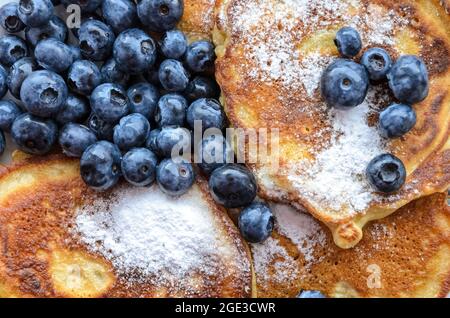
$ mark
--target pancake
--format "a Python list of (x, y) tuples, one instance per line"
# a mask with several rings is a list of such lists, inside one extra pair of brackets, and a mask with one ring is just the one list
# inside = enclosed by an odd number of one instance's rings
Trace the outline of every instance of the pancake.
[[(450, 185), (450, 16), (438, 0), (401, 1), (331, 0), (221, 0), (216, 3), (216, 26), (213, 37), (217, 47), (216, 77), (222, 89), (222, 100), (232, 126), (244, 130), (248, 135), (259, 133), (260, 142), (266, 138), (258, 132), (262, 127), (268, 130), (267, 136), (275, 136), (269, 144), (267, 153), (260, 151), (256, 160), (250, 156), (251, 144), (238, 142), (235, 148), (246, 155), (245, 161), (257, 178), (261, 196), (265, 199), (292, 204), (301, 209), (306, 209), (331, 229), (336, 244), (342, 248), (351, 248), (361, 240), (363, 227), (370, 221), (386, 217), (408, 203), (418, 198), (447, 190)], [(425, 101), (414, 106), (418, 116), (418, 122), (414, 129), (404, 137), (393, 140), (382, 139), (376, 126), (379, 112), (395, 100), (386, 84), (372, 86), (364, 103), (349, 111), (330, 110), (321, 99), (319, 84), (322, 72), (338, 55), (333, 39), (338, 29), (346, 25), (354, 26), (361, 34), (365, 50), (374, 46), (386, 48), (394, 59), (404, 54), (414, 54), (424, 59), (430, 73), (430, 94)], [(388, 152), (394, 154), (404, 162), (407, 170), (407, 180), (405, 186), (395, 194), (387, 195), (378, 193), (366, 182), (365, 171), (368, 163), (379, 154)]]
[(204, 39), (211, 39), (214, 26), (214, 10), (215, 0), (184, 0), (184, 13), (182, 19), (178, 25), (179, 28), (184, 32), (188, 34), (191, 41), (195, 40)]
[(258, 297), (295, 297), (302, 290), (318, 290), (331, 297), (446, 297), (450, 290), (450, 209), (446, 202), (446, 194), (435, 194), (412, 202), (402, 208), (396, 213), (384, 219), (373, 222), (364, 229), (364, 238), (355, 248), (346, 250), (336, 247), (328, 230), (308, 214), (299, 213), (289, 206), (275, 205), (277, 221), (276, 229), (271, 238), (263, 244), (255, 244), (251, 245), (257, 282)]
[(205, 182), (200, 180), (189, 193), (177, 199), (167, 197), (155, 186), (143, 189), (122, 185), (107, 195), (95, 193), (84, 185), (79, 175), (79, 162), (56, 155), (31, 159), (16, 154), (19, 158), (13, 166), (0, 168), (0, 297), (250, 297), (252, 293), (252, 277), (249, 251), (226, 212), (217, 206), (209, 196)]

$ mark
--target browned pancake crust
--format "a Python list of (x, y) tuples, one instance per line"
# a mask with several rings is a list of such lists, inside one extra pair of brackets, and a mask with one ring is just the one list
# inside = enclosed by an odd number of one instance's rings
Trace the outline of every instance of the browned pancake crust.
[(178, 26), (181, 29), (185, 32), (189, 34), (191, 38), (195, 39), (199, 38), (206, 39), (210, 39), (212, 31), (214, 27), (214, 8), (215, 0), (184, 0), (184, 13), (181, 21)]

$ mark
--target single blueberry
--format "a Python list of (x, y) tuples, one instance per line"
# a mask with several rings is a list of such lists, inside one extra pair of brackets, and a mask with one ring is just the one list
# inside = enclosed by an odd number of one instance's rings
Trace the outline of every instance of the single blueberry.
[(184, 5), (183, 0), (142, 0), (137, 2), (137, 13), (141, 23), (149, 27), (152, 31), (161, 32), (173, 29), (180, 20), (183, 14), (184, 10)]
[(103, 65), (101, 69), (101, 73), (103, 78), (103, 81), (109, 83), (115, 83), (123, 86), (126, 87), (129, 80), (129, 74), (120, 70), (118, 66), (116, 61), (112, 58), (111, 58)]
[(208, 41), (197, 41), (190, 44), (187, 49), (185, 61), (191, 71), (199, 73), (200, 72), (204, 72), (211, 71), (214, 67), (214, 62), (216, 57), (214, 49), (214, 45)]
[(155, 122), (161, 127), (175, 125), (180, 126), (184, 126), (186, 119), (186, 111), (188, 107), (188, 104), (186, 100), (182, 95), (172, 93), (162, 96), (158, 101), (155, 113)]
[(67, 123), (62, 129), (59, 136), (59, 143), (63, 151), (66, 156), (80, 158), (88, 147), (97, 142), (97, 138), (94, 132), (85, 126), (79, 124), (73, 123)]
[(193, 185), (195, 181), (195, 173), (192, 164), (184, 159), (180, 158), (175, 159), (177, 160), (169, 159), (165, 159), (158, 165), (157, 170), (157, 181), (159, 186), (162, 191), (168, 195), (173, 196), (180, 196), (188, 192)]
[(391, 154), (382, 154), (373, 159), (369, 164), (366, 172), (369, 183), (378, 191), (386, 193), (390, 193), (395, 192), (402, 188), (406, 180), (406, 169), (402, 161), (398, 158)]
[(83, 154), (80, 161), (80, 170), (83, 181), (92, 188), (98, 191), (105, 191), (110, 189), (116, 185), (119, 180), (121, 173), (121, 161), (122, 159), (120, 151), (116, 145), (106, 141), (100, 141), (88, 147)]
[(27, 111), (34, 115), (46, 118), (55, 116), (62, 108), (68, 96), (68, 89), (62, 77), (54, 72), (43, 70), (41, 71), (36, 71), (29, 75), (23, 82), (20, 92), (21, 99)]
[(113, 138), (115, 144), (123, 151), (127, 151), (135, 147), (141, 147), (145, 142), (147, 138), (150, 131), (150, 125), (147, 119), (142, 114), (134, 113), (122, 118), (119, 123), (114, 129), (114, 133)]
[(182, 31), (178, 30), (171, 30), (166, 32), (163, 36), (161, 40), (161, 44), (160, 45), (161, 51), (166, 58), (171, 59), (180, 59), (185, 54), (187, 50), (188, 42), (186, 37)]
[(136, 29), (130, 29), (123, 32), (119, 35), (114, 43), (113, 51), (113, 55), (118, 67), (122, 70), (134, 74), (139, 74), (143, 73), (152, 67), (155, 63), (157, 54), (155, 41), (143, 31), (135, 28)]
[(83, 97), (72, 94), (69, 94), (63, 106), (55, 118), (56, 122), (60, 125), (63, 125), (71, 122), (74, 123), (80, 123), (84, 121), (88, 117), (90, 110), (87, 100)]
[(1, 101), (0, 102), (0, 129), (5, 132), (10, 132), (12, 124), (18, 116), (22, 114), (22, 110), (17, 106), (17, 104), (12, 101), (7, 100), (3, 100)]
[[(26, 57), (15, 62), (10, 69), (9, 74), (7, 78), (7, 84), (10, 92), (15, 98), (20, 99), (20, 91), (22, 84), (26, 77), (38, 69), (38, 66), (34, 59)], [(1, 79), (1, 73), (0, 76)]]
[(6, 142), (5, 137), (3, 131), (0, 130), (0, 157), (2, 156), (5, 150), (6, 146)]
[(76, 20), (80, 18), (76, 15), (72, 15), (74, 16), (74, 18), (71, 22), (71, 26), (69, 26), (69, 28), (71, 32), (74, 36), (75, 38), (79, 39), (79, 34), (80, 26), (84, 24), (86, 21), (91, 20), (103, 21), (103, 19), (101, 16), (94, 12), (87, 12), (89, 13), (84, 13), (81, 15), (81, 19), (80, 21)]
[(137, 19), (137, 13), (136, 6), (134, 2), (129, 0), (103, 0), (102, 7), (102, 13), (106, 23), (118, 34), (122, 32), (135, 26)]
[(7, 92), (8, 88), (8, 74), (6, 70), (3, 66), (0, 65), (0, 98), (3, 98)]
[(261, 243), (268, 239), (271, 235), (273, 231), (274, 227), (274, 216), (269, 206), (263, 203), (256, 202), (252, 204), (246, 208), (240, 213), (238, 221), (238, 225), (240, 232), (242, 236), (247, 242), (254, 243)]
[(19, 6), (17, 12), (20, 19), (24, 24), (30, 27), (38, 27), (46, 24), (50, 20), (54, 13), (54, 7), (51, 0), (19, 0)]
[(202, 129), (205, 130), (211, 128), (216, 128), (221, 130), (225, 128), (226, 122), (226, 116), (224, 112), (222, 107), (218, 101), (214, 99), (208, 99), (204, 98), (196, 101), (192, 103), (189, 107), (187, 111), (187, 122), (193, 130), (195, 126), (195, 121), (200, 121), (202, 124)]
[(190, 75), (186, 70), (181, 62), (176, 60), (168, 59), (161, 63), (159, 70), (159, 80), (162, 86), (166, 91), (171, 92), (180, 92), (184, 91), (187, 87), (189, 83), (189, 79)]
[(76, 5), (80, 8), (83, 13), (91, 13), (96, 11), (100, 6), (103, 0), (61, 0), (62, 4), (67, 7), (71, 5)]
[(428, 72), (423, 60), (415, 56), (407, 55), (399, 58), (393, 66), (387, 76), (389, 81), (389, 85), (395, 96), (399, 101), (410, 105), (421, 102), (428, 96), (429, 90), (429, 81)]
[(191, 133), (187, 129), (175, 126), (168, 126), (162, 128), (160, 132), (156, 137), (156, 141), (157, 153), (162, 157), (166, 158), (182, 156), (182, 155), (190, 153), (191, 147), (191, 143), (192, 138)]
[(161, 155), (157, 144), (157, 139), (161, 131), (160, 127), (151, 131), (150, 132), (147, 138), (144, 146), (159, 156)]
[(65, 23), (62, 19), (55, 15), (49, 21), (46, 25), (38, 27), (32, 27), (34, 28), (27, 27), (25, 31), (25, 35), (26, 39), (32, 46), (36, 46), (39, 41), (49, 38), (53, 38), (62, 42), (66, 42), (68, 31), (67, 27)]
[(390, 70), (392, 66), (392, 60), (388, 52), (381, 48), (371, 48), (364, 53), (361, 59), (361, 64), (365, 66), (368, 72), (370, 80), (376, 82), (387, 79), (387, 74)]
[(95, 88), (90, 97), (90, 102), (92, 110), (103, 120), (110, 123), (115, 123), (128, 114), (130, 106), (128, 98), (124, 89), (120, 85), (109, 83), (105, 83)]
[(357, 30), (351, 27), (343, 27), (338, 31), (334, 40), (338, 50), (342, 57), (348, 58), (355, 57), (360, 52), (362, 47), (362, 43), (360, 35)]
[(36, 60), (40, 66), (47, 70), (52, 71), (58, 73), (62, 73), (69, 69), (74, 61), (72, 53), (71, 55), (71, 50), (69, 46), (62, 42), (53, 38), (49, 38), (38, 42), (36, 47), (34, 53)]
[(18, 3), (14, 2), (11, 2), (4, 5), (0, 9), (0, 24), (3, 28), (3, 29), (9, 33), (15, 33), (20, 32), (25, 29), (25, 24), (21, 21), (18, 15)]
[(198, 99), (205, 98), (218, 98), (220, 94), (220, 88), (214, 79), (207, 77), (201, 76), (197, 76), (189, 83), (186, 89), (182, 94), (187, 98), (190, 103)]
[(234, 155), (233, 149), (227, 141), (222, 134), (211, 134), (211, 135), (204, 137), (202, 141), (199, 142), (197, 150), (197, 157), (196, 161), (198, 165), (202, 172), (209, 176), (213, 171), (223, 166), (228, 163), (233, 163)]
[(327, 68), (322, 76), (321, 83), (321, 88), (322, 96), (327, 104), (331, 107), (339, 109), (347, 109), (358, 106), (365, 100), (369, 87), (369, 79), (367, 71), (365, 67), (350, 60), (342, 59), (337, 59)]
[(149, 120), (153, 119), (155, 112), (156, 106), (160, 97), (159, 91), (156, 87), (151, 84), (145, 82), (141, 82), (134, 85), (129, 88), (127, 92), (127, 95), (130, 101), (130, 109), (131, 113), (139, 113), (145, 116)]
[(88, 96), (91, 94), (94, 89), (102, 83), (103, 79), (101, 72), (96, 64), (88, 60), (80, 60), (73, 63), (68, 72), (67, 77), (67, 83), (70, 89), (75, 92), (81, 95)]
[(299, 298), (305, 298), (316, 299), (327, 298), (322, 292), (318, 291), (303, 291), (296, 297)]
[(246, 206), (253, 202), (257, 193), (257, 187), (256, 180), (252, 173), (246, 168), (240, 165), (234, 164), (228, 164), (213, 171), (209, 181), (209, 187), (214, 200), (219, 204), (227, 208), (237, 208)]
[(135, 186), (149, 186), (155, 181), (156, 177), (156, 169), (158, 162), (156, 155), (151, 151), (145, 148), (134, 148), (125, 154), (122, 160), (121, 169), (122, 167), (122, 173), (125, 179), (131, 184)]
[(94, 113), (91, 113), (90, 117), (88, 119), (87, 124), (90, 129), (96, 134), (98, 139), (100, 140), (104, 140), (112, 142), (113, 141), (114, 125), (114, 124), (109, 123), (101, 119), (100, 119), (98, 115)]
[(20, 59), (24, 57), (28, 56), (28, 49), (26, 44), (24, 40), (18, 36), (12, 35), (6, 35), (1, 37), (0, 38), (0, 63), (5, 66), (10, 66)]
[(393, 104), (380, 113), (379, 126), (382, 135), (387, 138), (397, 138), (402, 136), (409, 132), (415, 125), (417, 120), (416, 114), (413, 108), (410, 106), (402, 104)]
[(83, 56), (88, 59), (95, 61), (100, 61), (104, 60), (110, 56), (115, 39), (115, 36), (113, 31), (109, 26), (102, 22), (97, 20), (87, 20), (81, 25), (78, 33), (79, 37), (80, 49)]
[(16, 118), (11, 127), (11, 137), (20, 150), (26, 153), (36, 155), (43, 155), (48, 153), (52, 148), (57, 138), (57, 126), (51, 119), (43, 119), (27, 113), (21, 115)]

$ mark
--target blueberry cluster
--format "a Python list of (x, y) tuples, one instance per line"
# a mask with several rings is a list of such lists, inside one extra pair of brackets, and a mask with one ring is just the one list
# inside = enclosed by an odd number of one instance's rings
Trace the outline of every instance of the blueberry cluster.
[[(175, 28), (183, 13), (184, 5), (182, 0), (111, 0), (79, 1), (22, 0), (18, 3), (10, 3), (0, 8), (0, 24), (10, 35), (0, 37), (0, 98), (4, 97), (8, 90), (15, 99), (0, 101), (0, 154), (4, 152), (5, 142), (3, 132), (8, 132), (19, 149), (29, 154), (42, 155), (48, 153), (58, 144), (66, 156), (80, 158), (80, 175), (87, 185), (98, 191), (106, 191), (115, 186), (121, 177), (134, 186), (149, 186), (156, 181), (163, 192), (173, 196), (183, 195), (195, 182), (195, 166), (184, 155), (191, 152), (193, 128), (200, 121), (203, 131), (212, 127), (220, 132), (203, 138), (198, 148), (201, 161), (197, 166), (208, 178), (214, 200), (228, 208), (244, 208), (239, 221), (241, 232), (248, 241), (261, 242), (271, 235), (274, 221), (269, 206), (254, 202), (257, 191), (256, 179), (246, 167), (231, 163), (235, 155), (222, 133), (228, 121), (218, 98), (220, 90), (214, 79), (209, 76), (214, 72), (215, 48), (209, 40), (189, 43), (185, 34)], [(80, 28), (69, 29), (61, 18), (55, 15), (54, 7), (60, 3), (65, 6), (78, 5), (82, 13)], [(68, 43), (69, 30), (78, 41), (74, 46)], [(16, 33), (25, 32), (25, 40)]]
[[(335, 43), (342, 58), (336, 59), (325, 71), (321, 80), (321, 93), (328, 106), (343, 110), (350, 109), (364, 103), (370, 84), (376, 84), (387, 81), (398, 103), (394, 103), (381, 112), (379, 118), (379, 131), (384, 138), (397, 138), (406, 134), (415, 126), (417, 118), (412, 105), (421, 102), (429, 95), (429, 81), (427, 69), (423, 61), (419, 57), (408, 55), (402, 56), (394, 63), (388, 52), (382, 48), (370, 48), (363, 54), (359, 64), (351, 59), (357, 56), (362, 48), (362, 42), (359, 33), (351, 27), (344, 27), (337, 32)], [(401, 160), (391, 154), (383, 154), (373, 159), (367, 169), (367, 178), (377, 191), (388, 193), (396, 192), (404, 185), (406, 178), (406, 169)]]

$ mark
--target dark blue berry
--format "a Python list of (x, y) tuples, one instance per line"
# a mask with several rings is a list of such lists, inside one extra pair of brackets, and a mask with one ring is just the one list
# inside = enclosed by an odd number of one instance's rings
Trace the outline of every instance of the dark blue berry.
[(180, 196), (186, 193), (193, 186), (195, 179), (195, 173), (192, 164), (185, 160), (181, 158), (177, 158), (176, 160), (170, 159), (165, 159), (158, 165), (157, 170), (157, 181), (160, 188), (163, 192), (169, 195), (174, 196)]
[(221, 105), (217, 100), (213, 99), (200, 99), (192, 103), (189, 107), (187, 111), (187, 121), (192, 130), (195, 126), (195, 121), (200, 121), (202, 125), (203, 130), (211, 128), (216, 128), (221, 130), (225, 128), (226, 122), (226, 117)]
[(402, 188), (406, 180), (406, 169), (404, 165), (400, 159), (390, 154), (382, 154), (373, 159), (369, 164), (367, 170), (367, 177), (369, 182), (377, 191), (386, 193), (390, 193), (395, 192)]
[(369, 78), (365, 67), (350, 60), (342, 59), (337, 59), (327, 68), (322, 76), (321, 83), (321, 88), (322, 96), (328, 105), (328, 106), (340, 109), (347, 109), (358, 106), (364, 101), (368, 91), (369, 85)]
[(11, 127), (11, 137), (20, 150), (28, 154), (43, 155), (49, 153), (57, 138), (57, 126), (51, 119), (44, 119), (28, 114), (22, 114), (16, 118)]
[(395, 96), (399, 101), (410, 105), (421, 102), (428, 96), (429, 90), (429, 81), (428, 72), (423, 60), (415, 56), (407, 55), (399, 58), (393, 66), (387, 76), (389, 81), (389, 85)]
[(147, 138), (150, 131), (150, 125), (147, 119), (142, 114), (134, 113), (122, 118), (119, 123), (114, 129), (114, 133), (113, 138), (115, 144), (123, 151), (127, 151), (135, 147), (139, 147), (143, 145)]
[(103, 21), (103, 19), (101, 16), (94, 12), (90, 12), (86, 13), (83, 13), (81, 17), (81, 21), (78, 22), (76, 19), (78, 18), (75, 13), (75, 19), (71, 21), (71, 25), (69, 25), (69, 28), (71, 32), (74, 36), (75, 38), (79, 39), (79, 32), (80, 26), (84, 24), (86, 21), (91, 20)]
[(167, 158), (181, 156), (190, 153), (191, 145), (191, 133), (187, 129), (175, 126), (169, 126), (162, 128), (160, 133), (156, 136), (156, 140), (157, 152), (160, 156)]
[(53, 38), (49, 38), (39, 42), (36, 47), (34, 53), (36, 60), (40, 66), (50, 71), (58, 73), (62, 73), (69, 69), (74, 61), (72, 53), (71, 55), (71, 50), (69, 46), (62, 42)]
[(33, 46), (36, 46), (39, 41), (49, 38), (53, 38), (62, 42), (66, 42), (68, 30), (65, 23), (62, 19), (55, 15), (50, 20), (46, 25), (32, 28), (28, 27), (25, 31), (26, 40)]
[(187, 39), (183, 32), (179, 30), (170, 30), (165, 33), (161, 40), (161, 44), (160, 45), (161, 51), (166, 58), (171, 59), (180, 59), (185, 54), (187, 49), (188, 43)]
[(215, 201), (227, 208), (237, 208), (247, 206), (252, 203), (256, 196), (257, 192), (257, 186), (255, 178), (251, 172), (246, 168), (240, 165), (234, 164), (228, 164), (213, 171), (209, 181), (209, 187), (212, 195)]
[(97, 10), (100, 6), (103, 0), (61, 0), (62, 4), (66, 6), (66, 7), (72, 4), (78, 5), (83, 13), (91, 13)]
[(38, 27), (46, 24), (50, 20), (54, 13), (54, 7), (51, 0), (19, 0), (19, 6), (17, 12), (21, 21), (25, 24), (30, 27)]
[(184, 91), (189, 83), (189, 79), (190, 75), (186, 70), (181, 62), (173, 59), (168, 59), (161, 63), (159, 70), (159, 80), (162, 86), (166, 91), (171, 92), (180, 92)]
[(100, 140), (113, 141), (114, 125), (114, 124), (109, 123), (101, 119), (100, 119), (98, 115), (92, 112), (87, 122), (88, 127), (96, 134), (98, 139)]
[[(32, 73), (37, 70), (38, 66), (34, 59), (27, 57), (21, 59), (14, 63), (10, 69), (9, 74), (7, 78), (7, 84), (10, 92), (15, 98), (20, 99), (20, 91), (22, 84), (26, 77)], [(1, 73), (0, 76), (1, 78)]]
[(1, 37), (0, 38), (0, 63), (5, 66), (10, 66), (20, 59), (24, 57), (28, 56), (28, 49), (26, 44), (24, 40), (17, 36), (13, 35), (6, 35)]
[(0, 65), (0, 98), (3, 98), (7, 92), (8, 88), (8, 84), (7, 86), (8, 80), (8, 74), (4, 67)]
[(316, 299), (327, 298), (322, 292), (318, 291), (303, 291), (296, 297), (299, 298), (305, 298)]
[(130, 113), (139, 113), (145, 116), (149, 120), (153, 119), (158, 101), (160, 97), (159, 91), (156, 87), (151, 84), (145, 82), (141, 82), (130, 87), (127, 92), (127, 95), (130, 101)]
[(95, 88), (90, 97), (90, 102), (92, 110), (103, 120), (107, 122), (114, 123), (118, 122), (120, 119), (129, 113), (129, 109), (130, 107), (128, 98), (122, 86), (116, 84), (106, 83)]
[(155, 120), (159, 127), (170, 126), (175, 125), (180, 126), (184, 126), (186, 119), (186, 111), (188, 107), (187, 101), (182, 95), (176, 94), (167, 94), (162, 96), (158, 102), (155, 113)]
[(140, 0), (137, 5), (137, 11), (140, 21), (145, 25), (149, 27), (152, 31), (161, 32), (173, 29), (180, 20), (183, 14), (184, 8), (183, 0)]
[(131, 184), (137, 186), (149, 186), (155, 181), (156, 177), (156, 169), (158, 162), (156, 155), (151, 151), (145, 148), (134, 148), (125, 154), (122, 160), (121, 169), (122, 167), (122, 173), (125, 179)]
[(84, 97), (73, 95), (75, 94), (69, 94), (63, 106), (55, 118), (56, 122), (60, 125), (63, 125), (71, 122), (74, 123), (80, 123), (84, 121), (88, 117), (90, 110), (90, 106), (89, 108), (88, 102)]
[(147, 148), (159, 156), (160, 156), (159, 149), (157, 143), (157, 139), (161, 131), (160, 127), (156, 129), (152, 130), (149, 134), (145, 143), (145, 147)]
[(101, 72), (104, 82), (111, 83), (115, 83), (123, 86), (126, 87), (129, 80), (129, 74), (120, 70), (115, 60), (112, 58), (107, 61), (101, 68)]
[(223, 166), (228, 163), (232, 163), (234, 158), (234, 153), (231, 147), (227, 141), (222, 134), (213, 134), (206, 137), (199, 143), (197, 151), (197, 158), (198, 166), (201, 170), (201, 171), (207, 175), (209, 175), (215, 170)]
[(253, 243), (261, 243), (268, 239), (271, 235), (273, 231), (274, 227), (274, 217), (272, 212), (269, 206), (263, 203), (253, 203), (242, 211), (239, 216), (238, 222), (238, 226), (241, 234), (244, 239), (248, 242)]
[(85, 126), (79, 124), (71, 123), (67, 123), (62, 129), (59, 136), (59, 143), (62, 149), (64, 154), (70, 157), (80, 158), (88, 147), (97, 142), (97, 138), (94, 132)]
[(196, 72), (205, 72), (213, 70), (214, 64), (215, 58), (216, 58), (214, 46), (211, 42), (207, 41), (197, 41), (189, 45), (187, 50), (185, 59), (186, 63), (191, 71)]
[(0, 8), (0, 24), (3, 28), (3, 29), (9, 33), (16, 33), (21, 31), (25, 28), (25, 24), (21, 21), (18, 15), (18, 3), (11, 2), (4, 5)]
[(72, 45), (68, 45), (70, 50), (70, 54), (72, 55), (74, 61), (81, 60), (82, 57), (80, 48), (76, 46)]
[(351, 27), (343, 27), (337, 32), (335, 40), (336, 45), (338, 50), (342, 57), (349, 58), (355, 57), (360, 52), (362, 47), (362, 43), (361, 38), (357, 30)]
[(102, 11), (103, 17), (105, 21), (117, 34), (122, 32), (135, 26), (137, 19), (137, 13), (136, 6), (134, 2), (129, 0), (103, 0), (102, 7)]
[(68, 72), (67, 79), (67, 83), (70, 89), (75, 92), (82, 95), (87, 96), (91, 94), (94, 89), (102, 83), (103, 79), (102, 75), (97, 65), (91, 61), (85, 60), (80, 60), (73, 63)]
[(417, 120), (416, 114), (413, 108), (407, 105), (401, 104), (393, 104), (380, 113), (379, 125), (380, 131), (383, 136), (387, 138), (397, 138), (402, 136), (409, 132), (415, 125)]
[(201, 76), (197, 76), (189, 83), (186, 89), (182, 94), (187, 98), (190, 103), (198, 99), (205, 98), (218, 98), (220, 94), (220, 89), (218, 85), (214, 79), (207, 77)]
[(3, 100), (1, 101), (0, 102), (0, 129), (5, 132), (10, 132), (12, 124), (17, 117), (22, 114), (22, 110), (13, 102), (8, 100)]
[(392, 60), (390, 57), (389, 53), (385, 50), (381, 48), (371, 48), (364, 53), (361, 59), (361, 64), (365, 66), (368, 72), (370, 80), (375, 82), (385, 80), (387, 76), (387, 74), (390, 70), (392, 66)]
[(114, 31), (108, 26), (102, 22), (97, 20), (88, 20), (82, 24), (78, 33), (79, 37), (80, 45), (80, 49), (83, 56), (87, 59), (95, 61), (100, 61), (104, 60), (110, 56), (115, 39)]
[(100, 141), (88, 147), (83, 154), (80, 161), (80, 170), (83, 181), (92, 188), (99, 191), (105, 191), (110, 189), (116, 185), (119, 180), (121, 173), (121, 160), (122, 160), (120, 151), (116, 145), (106, 141)]
[(20, 96), (23, 103), (28, 112), (34, 115), (46, 118), (54, 116), (61, 110), (68, 96), (68, 89), (62, 77), (57, 74), (50, 71), (36, 71), (29, 75), (24, 81), (21, 87)]

